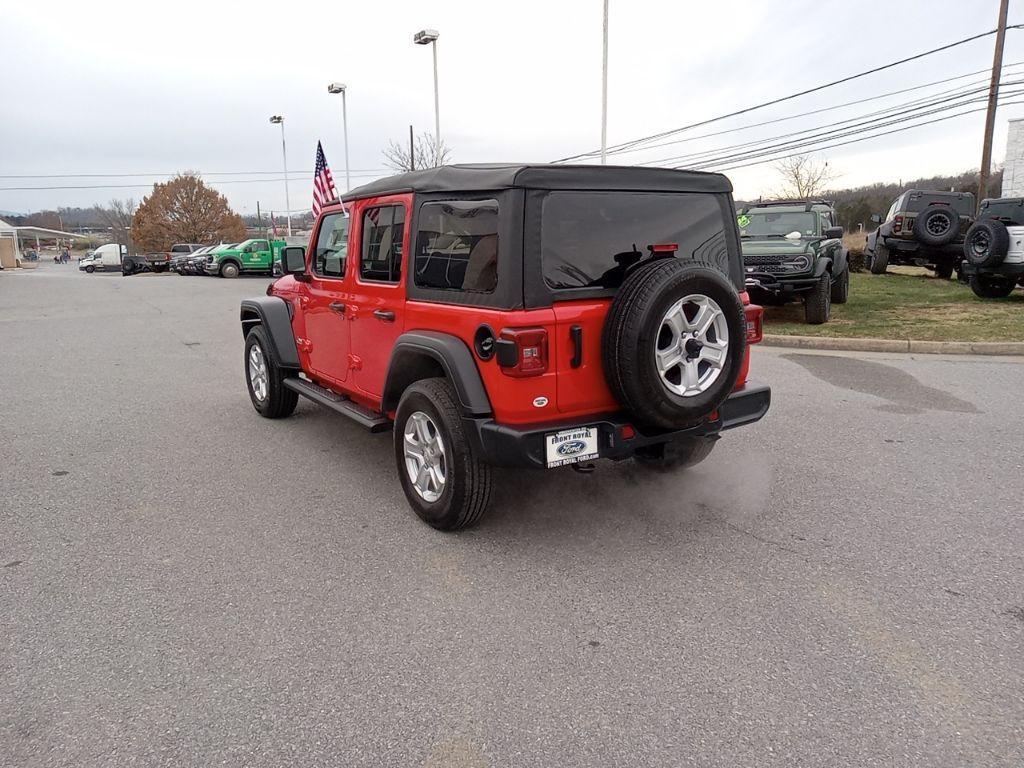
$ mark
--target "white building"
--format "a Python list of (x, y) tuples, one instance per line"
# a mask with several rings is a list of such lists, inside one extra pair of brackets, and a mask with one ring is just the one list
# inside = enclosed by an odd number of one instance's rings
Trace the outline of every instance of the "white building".
[(1003, 197), (1024, 197), (1024, 118), (1009, 119), (1006, 155), (1003, 173), (1001, 195)]
[(40, 239), (68, 239), (82, 237), (78, 234), (30, 226), (13, 226), (0, 219), (0, 269), (15, 268), (19, 259), (23, 258), (21, 242), (22, 238), (34, 238), (36, 250), (39, 250)]

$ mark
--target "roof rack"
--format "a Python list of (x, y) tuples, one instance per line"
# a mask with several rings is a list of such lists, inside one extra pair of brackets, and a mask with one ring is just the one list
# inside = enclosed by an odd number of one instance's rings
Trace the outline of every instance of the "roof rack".
[(783, 206), (797, 206), (801, 205), (805, 206), (805, 211), (810, 212), (815, 205), (822, 205), (834, 207), (833, 201), (821, 200), (778, 200), (774, 201), (760, 201), (756, 203), (747, 203), (741, 211), (741, 215), (747, 213), (751, 208), (758, 207)]

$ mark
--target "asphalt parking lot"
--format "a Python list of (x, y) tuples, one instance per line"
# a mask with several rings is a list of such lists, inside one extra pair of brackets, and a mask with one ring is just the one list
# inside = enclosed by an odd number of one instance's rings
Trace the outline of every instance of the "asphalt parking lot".
[(291, 419), (271, 423), (254, 414), (243, 381), (238, 299), (263, 292), (268, 279), (93, 275), (46, 263), (33, 272), (0, 273), (0, 681), (0, 764), (15, 766), (152, 765), (713, 766), (1019, 766), (1024, 760), (1024, 600), (1022, 499), (1024, 362), (1018, 359), (828, 354), (757, 348), (751, 375), (772, 385), (775, 403), (763, 423), (726, 435), (706, 463), (684, 474), (652, 477), (628, 463), (602, 466), (596, 474), (502, 472), (495, 506), (478, 528), (453, 536), (434, 532), (408, 510), (396, 478), (389, 442), (305, 401)]

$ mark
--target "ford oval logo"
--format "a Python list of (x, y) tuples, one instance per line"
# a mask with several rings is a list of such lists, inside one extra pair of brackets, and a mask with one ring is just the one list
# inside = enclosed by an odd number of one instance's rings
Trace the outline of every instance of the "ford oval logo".
[(564, 443), (558, 447), (558, 453), (563, 456), (571, 456), (579, 453), (586, 449), (586, 445), (583, 441), (577, 440), (573, 440)]

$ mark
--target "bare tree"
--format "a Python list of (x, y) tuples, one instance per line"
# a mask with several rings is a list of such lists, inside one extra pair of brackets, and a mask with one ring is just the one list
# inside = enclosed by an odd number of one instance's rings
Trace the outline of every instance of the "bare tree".
[(138, 205), (134, 199), (129, 198), (124, 200), (112, 199), (105, 207), (97, 205), (94, 209), (98, 218), (111, 232), (115, 242), (125, 245), (131, 252), (132, 248), (131, 227)]
[(807, 199), (819, 196), (823, 193), (828, 185), (838, 177), (830, 167), (827, 161), (818, 161), (810, 155), (797, 155), (783, 159), (773, 165), (782, 178), (782, 186), (776, 193), (777, 197), (784, 199)]
[(433, 135), (428, 132), (422, 132), (415, 140), (415, 156), (410, 158), (410, 147), (404, 143), (390, 140), (388, 146), (383, 152), (385, 160), (385, 165), (395, 170), (405, 172), (441, 166), (447, 163), (451, 157), (451, 151), (442, 138), (439, 148)]

